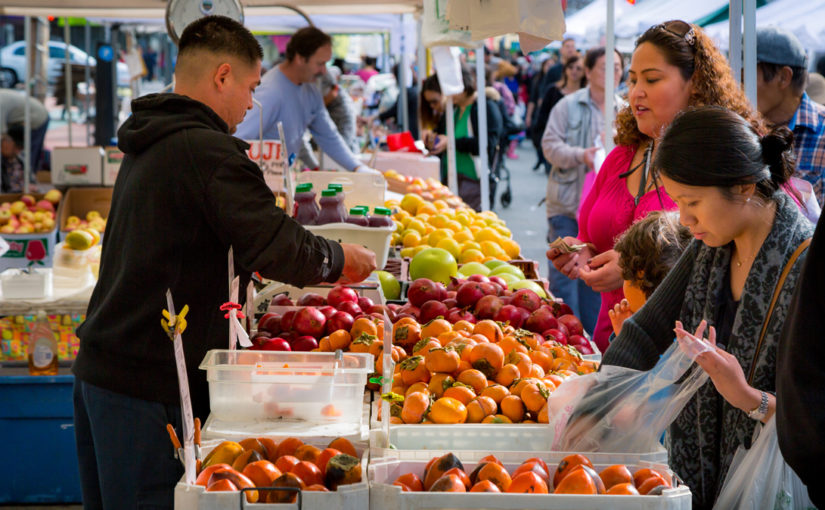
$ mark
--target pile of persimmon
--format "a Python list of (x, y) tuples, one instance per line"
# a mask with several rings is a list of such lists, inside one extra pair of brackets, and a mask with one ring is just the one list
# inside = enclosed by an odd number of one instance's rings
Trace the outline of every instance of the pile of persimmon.
[[(208, 492), (235, 491), (245, 488), (289, 488), (308, 491), (335, 491), (339, 486), (361, 482), (362, 477), (360, 461), (352, 444), (345, 438), (334, 439), (325, 449), (303, 443), (300, 439), (292, 437), (284, 439), (279, 444), (269, 437), (246, 438), (239, 442), (226, 441), (218, 445), (205, 459), (195, 483), (205, 487)], [(297, 499), (296, 491), (277, 490), (246, 491), (247, 502), (289, 503)]]
[(671, 482), (660, 472), (647, 468), (638, 469), (634, 474), (626, 465), (614, 465), (604, 468), (601, 472), (597, 473), (589, 459), (585, 455), (575, 454), (566, 457), (560, 462), (555, 471), (553, 478), (554, 494), (581, 494), (594, 495), (598, 494), (619, 495), (661, 495), (662, 491), (671, 487)]
[(425, 423), (449, 424), (460, 423), (547, 423), (547, 397), (567, 378), (592, 372), (598, 367), (594, 362), (584, 361), (576, 349), (553, 342), (545, 342), (540, 335), (489, 320), (482, 320), (475, 324), (462, 320), (453, 325), (439, 317), (422, 326), (409, 318), (403, 318), (393, 325), (393, 338), (400, 348), (410, 350), (410, 356), (403, 358), (400, 351), (392, 383), (391, 414), (393, 422), (410, 424)]
[(571, 455), (564, 458), (552, 473), (545, 462), (539, 456), (528, 459), (510, 472), (499, 459), (492, 455), (485, 456), (469, 474), (459, 459), (452, 452), (430, 460), (421, 474), (410, 472), (402, 474), (392, 483), (406, 492), (428, 491), (437, 492), (493, 492), (504, 493), (557, 494), (660, 495), (662, 490), (670, 487), (670, 482), (659, 472), (646, 468), (639, 469), (633, 475), (625, 464), (610, 466), (597, 473), (589, 459), (582, 455)]

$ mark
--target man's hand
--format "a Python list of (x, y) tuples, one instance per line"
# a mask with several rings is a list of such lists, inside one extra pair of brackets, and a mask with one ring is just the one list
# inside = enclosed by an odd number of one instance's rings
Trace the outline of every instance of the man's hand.
[(355, 283), (360, 282), (367, 278), (376, 268), (376, 261), (375, 254), (362, 246), (354, 244), (341, 243), (345, 259), (344, 266), (341, 277), (337, 283)]
[(364, 173), (377, 174), (381, 175), (382, 173), (378, 170), (370, 167), (366, 165), (360, 165), (355, 168), (354, 172), (359, 173)]
[(592, 147), (585, 149), (583, 157), (585, 164), (592, 170), (594, 170), (595, 160), (595, 154), (599, 149), (596, 147)]

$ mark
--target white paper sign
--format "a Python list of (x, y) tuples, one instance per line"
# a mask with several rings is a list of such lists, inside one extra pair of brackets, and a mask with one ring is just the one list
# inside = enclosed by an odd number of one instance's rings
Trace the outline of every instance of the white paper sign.
[[(229, 325), (229, 350), (235, 350), (238, 343), (242, 347), (251, 347), (252, 344), (247, 333), (241, 324), (238, 318), (238, 313), (240, 308), (232, 307), (227, 310)], [(233, 249), (231, 246), (228, 255), (228, 272), (230, 280), (229, 289), (229, 302), (237, 305), (239, 296), (239, 277), (234, 276), (234, 260)]]
[(464, 86), (461, 73), (461, 66), (459, 58), (459, 48), (451, 47), (438, 46), (431, 49), (434, 64), (442, 94), (446, 96), (450, 96), (464, 92)]
[[(186, 483), (194, 486), (196, 479), (196, 467), (194, 441), (194, 420), (189, 389), (184, 353), (181, 334), (177, 331), (174, 336), (174, 350), (179, 386), (181, 405), (181, 412), (183, 435), (184, 462)], [(166, 296), (168, 309), (171, 319), (174, 320), (176, 314), (172, 297), (171, 291), (167, 290)], [(170, 320), (170, 327), (175, 326)]]
[(246, 140), (251, 146), (246, 152), (250, 159), (260, 166), (267, 184), (273, 192), (279, 192), (285, 190), (284, 184), (285, 172), (288, 165), (288, 159), (279, 140), (274, 140), (252, 141)]

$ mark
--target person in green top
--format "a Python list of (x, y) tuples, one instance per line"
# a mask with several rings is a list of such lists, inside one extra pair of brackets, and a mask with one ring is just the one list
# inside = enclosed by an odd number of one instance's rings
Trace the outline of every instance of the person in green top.
[[(462, 77), (464, 85), (464, 91), (453, 96), (455, 129), (456, 165), (458, 177), (459, 195), (466, 204), (476, 210), (480, 210), (481, 202), (480, 183), (472, 156), (479, 156), (478, 124), (478, 96), (473, 75), (466, 69), (462, 69)], [(502, 107), (496, 91), (494, 98), (485, 93), (484, 97), (487, 114), (488, 168), (493, 168), (499, 148), (499, 143), (504, 127), (502, 113)], [(442, 155), (441, 174), (442, 182), (447, 183), (447, 169), (446, 150), (447, 146), (446, 127), (446, 117), (442, 115), (434, 135), (425, 139), (425, 143), (433, 154)], [(442, 105), (445, 99), (442, 94), (437, 80), (426, 80), (423, 92), (424, 100), (430, 105)]]

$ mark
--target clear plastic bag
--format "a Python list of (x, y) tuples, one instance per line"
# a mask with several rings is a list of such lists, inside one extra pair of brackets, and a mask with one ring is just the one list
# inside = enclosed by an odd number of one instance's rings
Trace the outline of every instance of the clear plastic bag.
[(659, 441), (666, 427), (672, 422), (692, 396), (708, 379), (707, 374), (693, 362), (695, 354), (688, 355), (675, 341), (665, 352), (655, 367), (649, 371), (643, 372), (621, 367), (605, 365), (599, 372), (565, 381), (548, 399), (552, 449), (561, 451), (646, 453), (662, 449)]
[(759, 510), (766, 509), (783, 510), (816, 509), (808, 496), (807, 489), (800, 479), (784, 461), (779, 447), (775, 421), (773, 417), (766, 424), (755, 432), (758, 436), (750, 449), (739, 448), (735, 454), (714, 509), (725, 510)]

